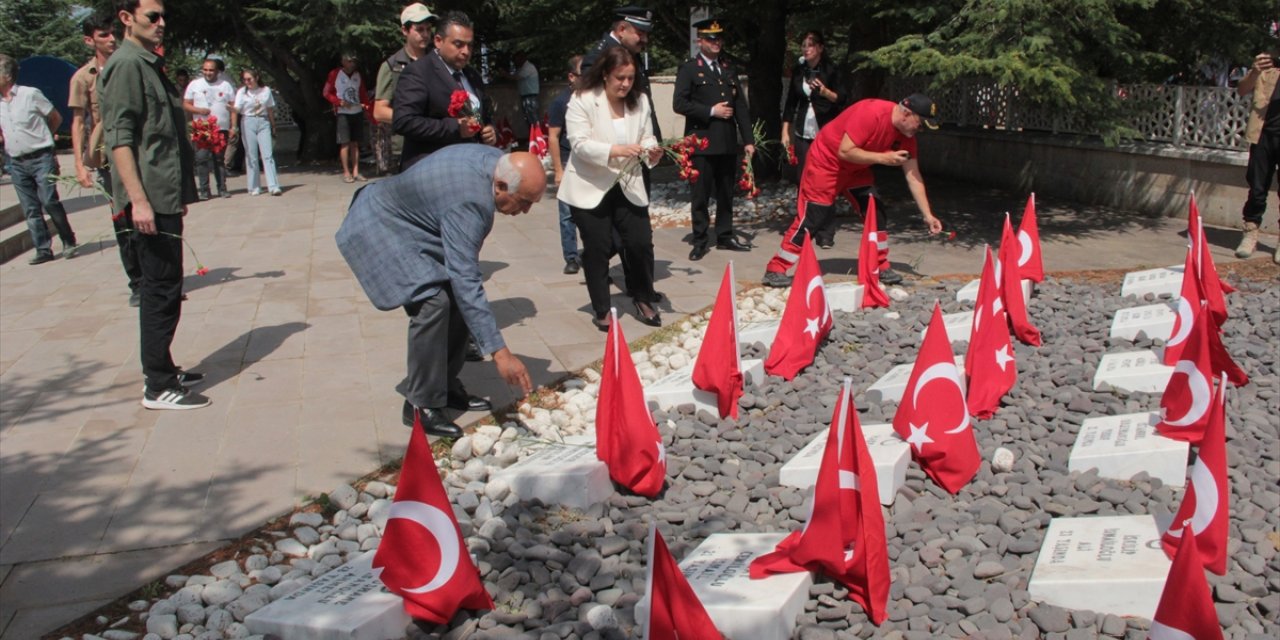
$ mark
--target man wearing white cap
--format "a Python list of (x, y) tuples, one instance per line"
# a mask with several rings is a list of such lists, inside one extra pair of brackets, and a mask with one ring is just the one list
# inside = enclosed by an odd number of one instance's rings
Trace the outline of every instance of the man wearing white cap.
[(405, 7), (400, 14), (401, 31), (405, 39), (404, 46), (386, 59), (379, 68), (377, 75), (373, 114), (377, 125), (375, 131), (375, 153), (379, 172), (385, 174), (391, 170), (392, 130), (393, 111), (392, 101), (397, 83), (404, 68), (429, 51), (432, 45), (432, 33), (437, 16), (424, 4), (416, 2)]

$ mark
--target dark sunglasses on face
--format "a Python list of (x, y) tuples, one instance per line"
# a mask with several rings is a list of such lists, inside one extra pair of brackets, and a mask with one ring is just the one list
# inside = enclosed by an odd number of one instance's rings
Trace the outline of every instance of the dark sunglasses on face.
[(161, 20), (165, 19), (165, 13), (157, 11), (151, 11), (143, 14), (143, 16), (147, 19), (149, 23), (154, 24)]

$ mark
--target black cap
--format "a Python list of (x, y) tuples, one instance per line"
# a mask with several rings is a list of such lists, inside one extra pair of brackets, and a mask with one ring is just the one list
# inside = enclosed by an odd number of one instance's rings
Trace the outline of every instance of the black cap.
[(724, 29), (719, 18), (715, 17), (711, 17), (697, 22), (692, 25), (696, 30), (698, 37), (714, 38), (722, 38), (724, 33)]
[(652, 29), (653, 13), (650, 9), (633, 5), (627, 5), (616, 10), (616, 17), (630, 24), (640, 31), (648, 32)]
[(927, 127), (931, 129), (938, 129), (938, 109), (936, 103), (930, 98), (923, 94), (915, 93), (902, 100), (900, 104), (919, 116)]

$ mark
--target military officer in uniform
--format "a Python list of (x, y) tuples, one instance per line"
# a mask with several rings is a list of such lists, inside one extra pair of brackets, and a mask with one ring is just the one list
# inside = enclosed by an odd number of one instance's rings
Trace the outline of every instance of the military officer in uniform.
[(737, 78), (737, 69), (722, 53), (724, 30), (719, 20), (712, 18), (694, 24), (697, 34), (699, 54), (681, 65), (677, 74), (673, 103), (674, 111), (685, 117), (685, 135), (693, 134), (708, 140), (707, 148), (694, 152), (693, 165), (700, 175), (693, 184), (692, 204), (693, 236), (689, 260), (699, 260), (707, 254), (711, 240), (708, 235), (709, 219), (708, 201), (713, 195), (717, 203), (714, 240), (717, 248), (743, 252), (750, 248), (734, 236), (732, 218), (733, 191), (737, 169), (737, 155), (740, 147), (749, 159), (755, 151), (746, 98)]

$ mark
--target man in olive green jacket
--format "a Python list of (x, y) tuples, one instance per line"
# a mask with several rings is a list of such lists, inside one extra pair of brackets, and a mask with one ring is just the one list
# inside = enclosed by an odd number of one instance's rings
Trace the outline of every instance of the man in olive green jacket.
[(145, 383), (142, 404), (147, 409), (193, 409), (209, 405), (208, 398), (189, 391), (186, 386), (203, 381), (203, 374), (182, 371), (173, 362), (170, 349), (181, 313), (183, 270), (183, 217), (189, 204), (197, 201), (194, 179), (194, 154), (187, 134), (181, 96), (163, 73), (164, 58), (157, 53), (166, 27), (163, 0), (117, 0), (117, 17), (125, 27), (125, 40), (99, 75), (105, 146), (111, 150), (114, 190), (113, 215), (123, 215), (131, 227), (142, 275), (140, 287), (140, 350)]

